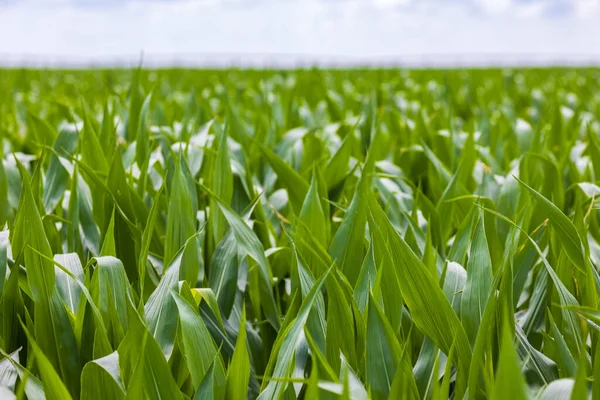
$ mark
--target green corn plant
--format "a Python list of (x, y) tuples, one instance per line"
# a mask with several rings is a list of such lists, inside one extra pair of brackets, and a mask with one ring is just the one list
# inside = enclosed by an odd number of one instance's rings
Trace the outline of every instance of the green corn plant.
[(20, 399), (425, 399), (600, 399), (600, 69), (353, 70), (137, 70), (1, 70), (0, 83), (0, 397)]

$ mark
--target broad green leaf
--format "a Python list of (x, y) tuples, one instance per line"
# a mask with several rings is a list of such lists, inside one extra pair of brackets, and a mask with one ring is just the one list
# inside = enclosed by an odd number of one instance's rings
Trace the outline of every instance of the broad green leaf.
[(580, 358), (574, 385), (571, 394), (571, 400), (581, 399), (585, 399), (589, 397), (588, 393), (587, 374), (586, 370), (587, 362), (586, 356)]
[(351, 147), (351, 136), (346, 136), (346, 137), (335, 154), (329, 159), (324, 170), (324, 178), (327, 184), (329, 190), (333, 189), (340, 184), (349, 172), (349, 166)]
[[(344, 354), (350, 365), (357, 367), (358, 365), (356, 337), (356, 333), (354, 329), (354, 322), (353, 311), (345, 295), (336, 275), (337, 274), (331, 274), (326, 283), (328, 291), (328, 300), (326, 334), (326, 338), (325, 342), (327, 359), (336, 371), (340, 365), (340, 352)], [(364, 289), (369, 291), (369, 288)]]
[(137, 398), (160, 399), (164, 398), (175, 399), (182, 399), (181, 394), (171, 374), (166, 361), (158, 345), (147, 330), (144, 330), (144, 334), (141, 338), (141, 347), (139, 355), (139, 360), (133, 374), (127, 390), (127, 398), (133, 399)]
[(251, 372), (251, 367), (249, 355), (247, 348), (246, 336), (246, 313), (245, 306), (242, 306), (242, 316), (240, 320), (240, 325), (234, 353), (227, 372), (226, 391), (226, 398), (234, 400), (245, 400), (248, 396), (248, 385)]
[(356, 284), (354, 289), (353, 296), (359, 310), (363, 313), (366, 311), (369, 293), (372, 288), (376, 278), (377, 273), (375, 265), (374, 250), (374, 240), (371, 240), (368, 251), (362, 263), (361, 270)]
[(84, 106), (84, 125), (81, 134), (80, 150), (82, 162), (94, 171), (101, 174), (108, 174), (109, 166), (108, 160), (105, 156), (103, 149), (91, 123), (90, 118)]
[(109, 101), (105, 101), (103, 109), (103, 116), (100, 131), (98, 135), (101, 147), (104, 153), (107, 158), (111, 153), (115, 147), (117, 138), (114, 123), (114, 115), (111, 111)]
[(238, 253), (238, 249), (234, 232), (231, 229), (223, 238), (217, 247), (210, 263), (211, 271), (209, 277), (209, 285), (215, 293), (220, 308), (225, 315), (229, 315), (233, 306), (237, 290), (238, 270), (239, 260)]
[(225, 374), (217, 348), (210, 335), (203, 321), (191, 305), (184, 300), (180, 295), (172, 291), (171, 294), (175, 301), (179, 315), (180, 328), (184, 346), (184, 352), (192, 378), (192, 381), (195, 388), (199, 387), (213, 362), (216, 363), (214, 375), (214, 394), (221, 397), (225, 391)]
[[(174, 181), (171, 187), (171, 192), (169, 198), (169, 206), (167, 220), (167, 226), (165, 242), (165, 261), (166, 265), (171, 264), (178, 251), (195, 232), (196, 228), (195, 218), (186, 181), (178, 162), (176, 171), (173, 177)], [(197, 246), (186, 246), (182, 255), (181, 268), (179, 273), (181, 278), (187, 280), (193, 287), (198, 279), (199, 265), (199, 252)]]
[[(6, 354), (0, 347), (0, 354), (5, 358), (0, 363), (4, 370), (2, 373), (3, 379), (12, 379), (12, 375), (14, 371), (21, 380), (20, 389), (21, 395), (26, 394), (29, 399), (36, 400), (41, 400), (46, 398), (42, 384), (39, 379), (19, 363), (12, 354)], [(4, 380), (3, 381), (2, 387), (8, 387), (11, 385), (4, 385)]]
[[(479, 384), (482, 379), (486, 385), (493, 378), (491, 368), (491, 361), (489, 353), (496, 328), (496, 315), (498, 308), (498, 301), (497, 296), (491, 296), (486, 305), (482, 318), (480, 327), (473, 348), (473, 355), (469, 369), (468, 386), (468, 394), (470, 399), (480, 395), (480, 390), (487, 390), (488, 386)], [(499, 281), (495, 281), (494, 290), (495, 290)], [(483, 379), (480, 378), (483, 373)]]
[[(81, 297), (81, 289), (75, 280), (70, 277), (56, 266), (55, 271), (57, 288), (63, 300), (74, 314), (77, 312), (77, 308)], [(76, 253), (70, 253), (68, 254), (58, 254), (54, 256), (54, 260), (63, 266), (79, 279), (80, 281), (84, 281), (84, 272), (79, 257)]]
[(542, 262), (542, 264), (550, 277), (558, 294), (559, 302), (562, 307), (563, 323), (567, 329), (566, 331), (572, 339), (574, 346), (578, 354), (581, 347), (581, 340), (579, 330), (579, 325), (573, 312), (566, 309), (567, 307), (576, 308), (580, 305), (577, 300), (568, 290), (548, 261), (543, 252), (533, 238), (525, 232), (522, 228), (506, 217), (492, 210), (485, 209), (485, 211), (494, 215), (509, 223), (519, 230), (529, 241), (533, 246)]
[(316, 176), (316, 172), (314, 172), (310, 187), (298, 218), (296, 232), (296, 243), (298, 250), (303, 256), (308, 266), (315, 275), (319, 276), (324, 272), (316, 268), (320, 265), (320, 260), (316, 259), (319, 256), (315, 254), (309, 249), (304, 248), (308, 246), (320, 245), (323, 248), (327, 248), (329, 243), (329, 229), (321, 203), (319, 196), (319, 191)]
[(211, 365), (208, 371), (205, 375), (199, 387), (194, 396), (194, 400), (210, 400), (215, 398), (214, 387), (214, 364)]
[[(115, 207), (114, 216), (114, 238), (116, 254), (123, 264), (127, 273), (128, 277), (133, 284), (136, 284), (139, 278), (137, 268), (137, 249), (139, 249), (141, 238), (141, 232), (139, 228), (136, 224), (137, 220), (144, 221), (147, 219), (147, 211), (145, 205), (134, 190), (127, 183), (127, 179), (123, 163), (121, 151), (115, 151), (106, 180), (106, 185), (108, 192), (103, 194), (105, 202), (103, 206), (105, 209), (104, 222), (109, 223), (109, 216), (113, 206)], [(107, 225), (103, 225), (101, 229)]]
[(142, 234), (142, 243), (138, 263), (138, 272), (140, 279), (140, 294), (144, 296), (144, 285), (146, 278), (146, 273), (150, 248), (157, 217), (159, 212), (160, 200), (164, 186), (162, 186), (157, 192), (153, 200), (151, 209)]
[(471, 343), (475, 342), (476, 334), (480, 324), (487, 300), (491, 293), (491, 288), (493, 271), (485, 231), (483, 213), (481, 210), (472, 238), (471, 246), (467, 268), (467, 278), (463, 292), (461, 297), (462, 301), (461, 308), (461, 320), (466, 333), (470, 339)]
[[(227, 140), (227, 125), (221, 129), (219, 124), (213, 124), (217, 132), (213, 144), (213, 149), (216, 153), (216, 157), (212, 171), (211, 188), (215, 194), (227, 204), (231, 204), (233, 193), (233, 178), (229, 153), (229, 148)], [(211, 198), (209, 218), (209, 225), (211, 228), (213, 242), (216, 246), (227, 232), (227, 221), (217, 205), (215, 200)]]
[(294, 210), (301, 210), (303, 202), (309, 189), (309, 185), (304, 178), (297, 173), (294, 169), (280, 158), (277, 154), (267, 147), (257, 142), (259, 148), (270, 165), (276, 173), (281, 185), (282, 185), (286, 188), (291, 203)]
[(520, 326), (517, 323), (515, 327), (516, 333), (516, 338), (519, 343), (517, 350), (520, 358), (524, 360), (528, 360), (532, 370), (537, 373), (545, 384), (547, 384), (559, 378), (556, 364), (546, 356), (531, 345)]
[[(407, 358), (406, 351), (403, 351), (400, 358), (394, 379), (393, 380), (391, 385), (389, 398), (418, 399), (419, 395), (417, 388), (411, 368), (410, 362)], [(434, 368), (435, 371), (438, 368)]]
[(22, 192), (16, 217), (15, 226), (11, 233), (10, 239), (12, 251), (16, 259), (23, 261), (27, 271), (27, 278), (35, 302), (48, 301), (55, 288), (55, 277), (54, 266), (40, 255), (34, 251), (34, 249), (46, 256), (52, 257), (52, 251), (45, 235), (42, 220), (32, 190), (30, 177), (22, 164), (18, 164), (22, 179)]
[(452, 343), (456, 341), (456, 354), (458, 367), (457, 392), (460, 398), (467, 387), (466, 382), (472, 353), (466, 334), (451, 306), (435, 278), (394, 229), (380, 206), (371, 198), (369, 202), (369, 211), (374, 224), (369, 229), (379, 229), (387, 240), (394, 265), (398, 275), (402, 295), (414, 322), (442, 351), (449, 353)]
[(574, 384), (574, 380), (570, 378), (562, 378), (564, 379), (559, 379), (552, 382), (546, 387), (543, 390), (537, 397), (537, 399), (542, 400), (559, 400), (566, 399), (570, 398), (573, 388)]
[(160, 346), (167, 359), (172, 355), (178, 321), (177, 305), (174, 298), (170, 294), (171, 290), (176, 291), (179, 280), (180, 271), (187, 247), (195, 247), (196, 234), (187, 240), (186, 244), (179, 251), (175, 256), (162, 277), (159, 284), (149, 298), (144, 307), (144, 312), (148, 325), (148, 329)]
[(170, 371), (168, 363), (159, 345), (147, 328), (137, 310), (135, 310), (132, 303), (127, 301), (127, 312), (129, 324), (129, 328), (125, 337), (119, 346), (118, 351), (120, 376), (126, 389), (126, 398), (141, 398), (158, 399), (162, 398), (177, 399), (182, 399), (181, 393)]
[(552, 335), (557, 352), (557, 363), (559, 366), (559, 368), (563, 370), (563, 375), (568, 376), (575, 376), (577, 369), (577, 364), (574, 357), (571, 353), (564, 338), (562, 333), (560, 332), (553, 319), (551, 314), (548, 314), (550, 321), (550, 332)]
[(118, 354), (116, 351), (104, 357), (90, 362), (84, 367), (81, 375), (82, 387), (80, 398), (83, 400), (96, 398), (101, 395), (106, 398), (117, 399), (125, 399), (125, 391), (120, 376), (118, 365)]
[[(7, 174), (6, 169), (4, 166), (4, 162), (0, 159), (0, 224), (6, 223), (6, 220), (9, 215), (11, 204), (9, 196), (12, 193), (9, 193), (9, 183)], [(0, 155), (2, 155), (1, 151)]]
[[(593, 376), (595, 377), (599, 376), (600, 372), (600, 347), (596, 346), (595, 354), (594, 356), (592, 370)], [(597, 398), (600, 394), (600, 379), (594, 378), (592, 384), (592, 398)]]
[(4, 289), (5, 282), (7, 275), (7, 252), (9, 243), (8, 239), (9, 233), (8, 231), (1, 231), (0, 234), (0, 298), (1, 300)]
[(36, 115), (31, 111), (27, 109), (27, 134), (26, 138), (35, 146), (46, 145), (51, 145), (54, 141), (56, 139), (57, 133), (54, 127), (46, 120)]
[(95, 273), (92, 282), (91, 292), (96, 304), (97, 304), (108, 332), (109, 339), (115, 349), (122, 340), (128, 328), (127, 305), (127, 300), (130, 296), (130, 289), (125, 270), (122, 263), (116, 258), (111, 256), (95, 257), (93, 261), (96, 265)]
[[(77, 194), (76, 196), (77, 206), (73, 205), (73, 211), (78, 213), (79, 222), (82, 232), (82, 240), (87, 248), (94, 254), (99, 254), (100, 246), (100, 231), (96, 220), (94, 221), (92, 206), (93, 206), (93, 202), (91, 192), (80, 175), (74, 173), (72, 177), (77, 182), (72, 182), (72, 189), (71, 193), (73, 193), (73, 189), (76, 189)], [(72, 230), (71, 235), (74, 237), (79, 237), (79, 227), (75, 225), (71, 225)]]
[[(306, 325), (306, 329), (314, 340), (321, 351), (325, 351), (326, 322), (325, 315), (325, 304), (323, 296), (319, 294), (316, 299), (313, 308), (310, 313)], [(297, 278), (298, 282), (296, 286), (300, 291), (302, 298), (306, 297), (315, 283), (315, 279), (313, 275), (305, 266), (305, 262), (295, 250), (294, 257), (297, 270), (293, 271), (294, 278), (296, 278), (295, 273), (297, 273)]]
[(66, 236), (67, 251), (72, 252), (82, 253), (83, 249), (83, 245), (82, 236), (80, 232), (80, 222), (79, 195), (77, 187), (79, 176), (77, 166), (75, 166), (73, 172), (69, 194), (69, 201), (67, 211), (67, 215), (69, 222), (67, 229)]
[[(142, 104), (138, 119), (138, 122), (136, 136), (136, 162), (141, 169), (149, 155), (150, 138), (149, 137), (149, 109), (152, 96), (152, 91), (146, 97)], [(141, 172), (145, 174), (145, 171)]]
[(25, 310), (23, 295), (19, 287), (20, 273), (19, 268), (14, 268), (6, 280), (0, 303), (2, 315), (2, 320), (1, 329), (3, 342), (0, 349), (4, 348), (6, 351), (13, 352), (18, 350), (21, 346), (24, 335), (20, 322), (24, 318)]
[(46, 396), (55, 399), (63, 399), (67, 400), (72, 398), (72, 397), (62, 381), (59, 375), (54, 368), (52, 364), (44, 354), (41, 348), (37, 344), (34, 338), (27, 330), (28, 329), (24, 327), (29, 343), (33, 351), (34, 356), (38, 366), (43, 383), (44, 392)]
[(140, 111), (142, 106), (143, 94), (140, 83), (141, 68), (138, 69), (132, 72), (132, 81), (129, 89), (128, 98), (129, 104), (127, 116), (127, 124), (126, 137), (129, 141), (133, 141), (137, 134), (140, 117)]
[[(269, 364), (272, 367), (267, 367), (267, 371), (272, 371), (269, 377), (276, 378), (288, 378), (290, 375), (298, 341), (300, 340), (311, 309), (330, 271), (327, 271), (313, 286), (307, 296), (305, 296), (297, 315), (289, 325), (284, 330), (279, 333)], [(263, 383), (263, 390), (258, 398), (261, 399), (276, 399), (281, 397), (285, 391), (288, 385), (287, 381), (269, 380)]]
[(401, 347), (391, 327), (385, 318), (375, 299), (371, 295), (368, 302), (367, 323), (367, 327), (366, 364), (365, 368), (367, 381), (371, 392), (376, 399), (386, 399), (390, 391), (401, 355)]
[(308, 385), (307, 383), (306, 397), (311, 399), (320, 400), (319, 378), (318, 365), (314, 364), (311, 369), (309, 380)]
[(11, 241), (14, 253), (19, 255), (16, 259), (24, 261), (27, 273), (27, 279), (35, 305), (34, 312), (34, 318), (36, 322), (33, 328), (35, 336), (41, 350), (56, 372), (63, 378), (70, 393), (79, 393), (79, 380), (80, 366), (78, 361), (77, 346), (66, 306), (56, 290), (55, 279), (56, 274), (52, 260), (52, 251), (45, 235), (43, 226), (38, 207), (34, 198), (29, 177), (23, 166), (19, 165), (21, 171), (23, 188), (14, 232), (16, 232)]
[(355, 284), (358, 278), (360, 271), (360, 262), (358, 261), (363, 259), (365, 252), (365, 228), (367, 220), (368, 205), (367, 200), (368, 183), (370, 180), (367, 176), (369, 172), (366, 167), (361, 176), (358, 186), (351, 203), (341, 224), (332, 240), (329, 252), (332, 258), (347, 278), (351, 285)]
[(511, 333), (507, 325), (509, 322), (505, 321), (502, 328), (500, 351), (497, 370), (496, 369), (495, 384), (491, 399), (528, 399), (529, 397), (525, 380), (521, 372), (521, 366), (514, 347)]
[(342, 353), (340, 355), (341, 362), (340, 373), (340, 382), (343, 388), (342, 398), (347, 399), (355, 399), (364, 400), (368, 399), (368, 395), (367, 391), (359, 379), (357, 375), (354, 370), (350, 367)]
[(266, 258), (264, 254), (264, 247), (258, 239), (256, 235), (249, 227), (244, 220), (212, 192), (205, 188), (216, 202), (227, 220), (231, 229), (234, 234), (239, 250), (251, 257), (258, 265), (259, 281), (260, 303), (268, 321), (275, 329), (279, 329), (280, 324), (271, 285), (272, 275)]
[(73, 154), (77, 145), (78, 137), (77, 133), (73, 130), (62, 130), (53, 146), (54, 154), (51, 155), (49, 164), (44, 182), (44, 187), (42, 200), (47, 213), (51, 212), (57, 205), (67, 186), (69, 178), (69, 173), (61, 163), (58, 155), (66, 153)]
[(18, 351), (6, 355), (8, 356), (0, 361), (0, 387), (4, 387), (14, 391), (16, 381), (18, 377), (17, 370), (13, 364), (18, 362), (19, 355), (18, 356)]
[(523, 182), (517, 179), (522, 186), (526, 188), (531, 195), (535, 200), (540, 209), (549, 220), (559, 236), (568, 257), (577, 267), (587, 272), (586, 266), (588, 263), (586, 260), (581, 238), (574, 224), (552, 203), (538, 192)]

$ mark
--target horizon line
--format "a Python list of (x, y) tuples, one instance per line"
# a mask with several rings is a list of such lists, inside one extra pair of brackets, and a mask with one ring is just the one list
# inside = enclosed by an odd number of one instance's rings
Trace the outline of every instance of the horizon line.
[(209, 53), (149, 53), (141, 52), (137, 54), (120, 54), (96, 56), (84, 56), (60, 54), (8, 53), (0, 53), (0, 68), (48, 68), (57, 69), (128, 68), (141, 66), (145, 68), (242, 68), (285, 69), (317, 67), (322, 68), (463, 68), (473, 67), (477, 68), (510, 67), (600, 67), (600, 54), (580, 54), (474, 53), (451, 54), (446, 53), (358, 56), (353, 56), (334, 54), (272, 53), (213, 52)]

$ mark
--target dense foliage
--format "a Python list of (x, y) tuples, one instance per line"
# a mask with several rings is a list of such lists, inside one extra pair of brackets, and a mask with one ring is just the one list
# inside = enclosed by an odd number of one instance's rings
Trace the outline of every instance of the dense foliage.
[(264, 399), (401, 399), (600, 398), (600, 230), (598, 206), (600, 171), (600, 70), (546, 70), (400, 71), (396, 70), (206, 71), (183, 70), (135, 71), (0, 71), (0, 130), (3, 157), (0, 166), (0, 359), (0, 398)]

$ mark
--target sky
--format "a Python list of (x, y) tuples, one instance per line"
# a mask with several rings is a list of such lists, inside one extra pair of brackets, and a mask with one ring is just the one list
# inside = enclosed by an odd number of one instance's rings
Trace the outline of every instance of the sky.
[(444, 65), (550, 63), (557, 64), (600, 64), (600, 0), (237, 0), (178, 0), (174, 1), (106, 0), (0, 0), (0, 64), (19, 65), (106, 64), (137, 64), (143, 51), (143, 65), (244, 65), (377, 64)]

